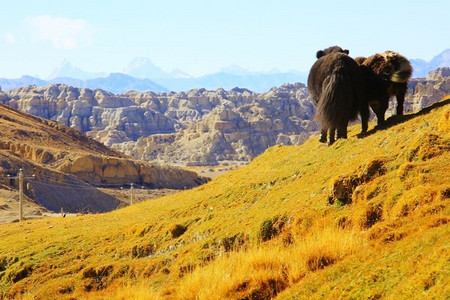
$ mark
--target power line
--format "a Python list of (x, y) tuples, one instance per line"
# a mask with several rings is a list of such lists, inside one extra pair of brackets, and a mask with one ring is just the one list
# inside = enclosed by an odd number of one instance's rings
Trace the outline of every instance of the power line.
[[(49, 187), (53, 187), (57, 189), (82, 190), (87, 190), (91, 191), (96, 190), (99, 188), (109, 188), (107, 187), (119, 188), (120, 185), (114, 184), (108, 184), (110, 185), (103, 184), (99, 186), (91, 185), (89, 183), (79, 180), (73, 176), (69, 176), (65, 174), (57, 177), (49, 175), (41, 174), (29, 176), (24, 176), (24, 172), (20, 168), (16, 176), (6, 175), (9, 179), (19, 179), (19, 189), (18, 193), (19, 197), (19, 221), (23, 220), (24, 187), (23, 188), (24, 180), (34, 180), (33, 185), (37, 185), (40, 186), (49, 192)], [(133, 205), (135, 199), (134, 191), (136, 187), (134, 183), (130, 183), (130, 205)], [(119, 189), (124, 189), (123, 185)], [(140, 188), (144, 189), (144, 185)], [(54, 190), (51, 192), (55, 192)]]
[(34, 184), (45, 186), (50, 186), (64, 189), (77, 190), (95, 190), (98, 188), (91, 186), (86, 186), (84, 187), (80, 185), (75, 185), (57, 184), (47, 183), (36, 181)]
[[(77, 179), (76, 177), (64, 175), (64, 182), (58, 183), (61, 181), (61, 177), (57, 177), (49, 175), (39, 174), (34, 178), (41, 184), (43, 184), (63, 187), (61, 186), (80, 188), (78, 189), (83, 189), (83, 184), (85, 189), (102, 188), (119, 188), (123, 189), (125, 185), (126, 186), (131, 186), (131, 184), (98, 184), (92, 183)], [(142, 186), (142, 190), (146, 187)], [(45, 180), (45, 183), (40, 180)]]

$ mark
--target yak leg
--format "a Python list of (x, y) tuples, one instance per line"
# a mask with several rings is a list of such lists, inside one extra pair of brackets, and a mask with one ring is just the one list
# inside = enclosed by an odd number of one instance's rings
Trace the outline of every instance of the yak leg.
[(397, 101), (396, 114), (399, 115), (403, 115), (403, 111), (404, 107), (403, 106), (406, 92), (407, 88), (407, 84), (405, 82), (404, 86), (402, 86), (401, 90), (397, 92), (396, 97)]
[(335, 138), (336, 130), (335, 128), (330, 128), (329, 131), (329, 139), (327, 145), (330, 146), (335, 142)]
[(359, 134), (363, 135), (367, 132), (368, 128), (368, 122), (370, 114), (369, 108), (368, 104), (367, 106), (361, 107), (360, 111), (361, 121), (361, 133)]
[(388, 95), (387, 97), (374, 105), (370, 105), (372, 106), (372, 109), (375, 113), (377, 117), (377, 127), (383, 127), (385, 124), (385, 113), (388, 107), (389, 99)]
[(377, 125), (378, 127), (382, 127), (386, 124), (385, 123), (384, 113), (380, 113), (376, 114), (377, 116)]
[(328, 142), (327, 141), (327, 129), (322, 129), (321, 132), (319, 140), (319, 142), (324, 143)]
[(347, 139), (347, 122), (346, 124), (342, 124), (338, 127), (337, 132), (337, 139), (344, 138), (342, 139)]

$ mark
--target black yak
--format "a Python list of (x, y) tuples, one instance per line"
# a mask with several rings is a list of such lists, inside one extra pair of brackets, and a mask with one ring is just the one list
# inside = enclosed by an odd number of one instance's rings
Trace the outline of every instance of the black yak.
[(327, 142), (327, 132), (329, 135), (328, 144), (331, 145), (335, 140), (335, 134), (337, 129), (337, 138), (347, 138), (347, 131), (348, 121), (356, 119), (359, 111), (361, 117), (362, 125), (362, 134), (367, 131), (369, 112), (368, 104), (366, 96), (366, 82), (362, 69), (352, 58), (347, 55), (349, 51), (336, 46), (317, 52), (317, 61), (313, 64), (308, 77), (308, 89), (316, 105), (316, 112), (315, 119), (321, 123), (321, 131), (320, 142)]
[(362, 69), (365, 74), (367, 86), (367, 95), (369, 104), (377, 117), (377, 122), (378, 126), (383, 126), (385, 119), (385, 113), (388, 108), (389, 100), (392, 96), (396, 96), (397, 103), (396, 114), (403, 115), (403, 106), (405, 95), (407, 91), (407, 83), (412, 73), (412, 68), (409, 61), (401, 55), (392, 51), (387, 51), (383, 53), (373, 55), (367, 58), (360, 57), (355, 59)]

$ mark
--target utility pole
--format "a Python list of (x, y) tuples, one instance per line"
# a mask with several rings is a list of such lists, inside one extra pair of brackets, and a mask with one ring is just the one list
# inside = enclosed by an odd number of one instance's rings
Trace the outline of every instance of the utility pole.
[(130, 190), (130, 205), (133, 205), (134, 187), (134, 185), (135, 184), (131, 183)]
[(19, 221), (22, 221), (23, 219), (23, 185), (24, 177), (23, 170), (21, 169), (19, 169), (18, 177), (19, 181)]
[(35, 177), (35, 175), (34, 175), (30, 177), (25, 177), (22, 169), (20, 168), (17, 176), (11, 177), (8, 174), (8, 177), (14, 179), (18, 179), (19, 181), (19, 221), (22, 221), (23, 219), (23, 211), (24, 193), (23, 185), (24, 183), (24, 179), (34, 179)]

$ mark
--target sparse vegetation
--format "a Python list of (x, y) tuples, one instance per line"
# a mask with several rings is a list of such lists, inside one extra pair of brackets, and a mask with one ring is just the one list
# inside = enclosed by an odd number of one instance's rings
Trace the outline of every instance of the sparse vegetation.
[[(448, 121), (450, 105), (442, 105), (408, 121), (374, 133), (362, 139), (355, 138), (360, 126), (350, 127), (348, 140), (338, 140), (331, 148), (321, 144), (314, 138), (299, 146), (277, 146), (269, 149), (250, 164), (219, 177), (204, 186), (144, 202), (105, 214), (36, 220), (0, 225), (0, 298), (50, 298), (56, 295), (62, 298), (120, 299), (287, 299), (354, 298), (358, 299), (401, 298), (449, 298), (450, 256), (448, 252), (450, 209), (448, 201), (450, 193), (450, 152), (447, 146), (450, 140), (450, 133), (444, 123)], [(340, 175), (358, 180), (343, 193), (351, 202), (329, 205), (330, 186)]]
[(171, 227), (170, 227), (169, 231), (171, 235), (172, 238), (177, 238), (184, 234), (186, 232), (187, 228), (187, 227), (180, 224), (176, 224)]
[(261, 225), (259, 230), (258, 237), (259, 237), (261, 241), (267, 241), (277, 236), (281, 233), (283, 228), (286, 224), (287, 219), (286, 215), (277, 215), (277, 216), (264, 220)]

